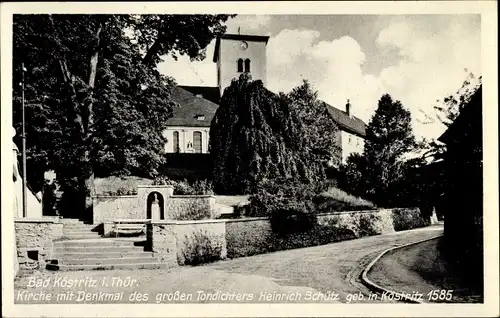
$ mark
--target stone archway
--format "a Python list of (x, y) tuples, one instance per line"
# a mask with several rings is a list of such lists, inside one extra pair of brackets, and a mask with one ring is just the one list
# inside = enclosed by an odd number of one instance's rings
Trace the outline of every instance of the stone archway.
[(146, 214), (146, 218), (148, 219), (152, 219), (152, 207), (154, 203), (155, 199), (158, 203), (160, 211), (160, 216), (158, 217), (162, 220), (166, 219), (165, 218), (164, 211), (164, 198), (162, 194), (156, 191), (153, 191), (148, 194), (146, 202), (146, 208), (147, 206)]

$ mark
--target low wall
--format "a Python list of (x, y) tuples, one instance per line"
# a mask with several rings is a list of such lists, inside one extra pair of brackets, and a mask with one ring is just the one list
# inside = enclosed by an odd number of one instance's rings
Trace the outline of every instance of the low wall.
[(97, 196), (93, 198), (93, 224), (98, 224), (106, 222), (111, 222), (116, 219), (122, 219), (126, 218), (135, 219), (142, 219), (146, 218), (146, 210), (142, 208), (137, 196)]
[(56, 219), (51, 218), (49, 219), (16, 219), (14, 223), (16, 239), (17, 255), (20, 270), (33, 269), (45, 269), (46, 262), (51, 256), (53, 243), (53, 240), (63, 237), (63, 224)]
[(93, 197), (93, 224), (97, 225), (100, 224), (112, 223), (115, 219), (148, 219), (147, 211), (148, 197), (151, 193), (161, 193), (164, 210), (164, 219), (167, 220), (189, 218), (194, 215), (202, 215), (206, 218), (216, 218), (221, 214), (215, 207), (215, 197), (208, 195), (173, 195), (173, 187), (169, 186), (138, 186), (138, 195), (109, 196), (97, 196)]
[(147, 226), (147, 249), (151, 251), (158, 257), (161, 262), (168, 264), (172, 266), (179, 265), (195, 265), (212, 261), (223, 259), (227, 258), (226, 237), (226, 225), (224, 220), (202, 220), (198, 221), (156, 221), (150, 222)]
[(400, 222), (402, 210), (406, 212), (402, 215), (411, 215), (415, 219), (419, 213), (419, 209), (384, 209), (382, 210), (354, 211), (335, 213), (319, 214), (317, 224), (311, 231), (284, 236), (280, 236), (273, 232), (269, 219), (263, 217), (235, 219), (188, 221), (161, 221), (148, 224), (148, 245), (152, 246), (152, 251), (167, 262), (178, 265), (203, 263), (226, 258), (235, 258), (294, 248), (319, 245), (371, 235), (384, 234), (394, 232), (396, 226), (406, 226), (410, 229), (424, 224), (418, 223)]

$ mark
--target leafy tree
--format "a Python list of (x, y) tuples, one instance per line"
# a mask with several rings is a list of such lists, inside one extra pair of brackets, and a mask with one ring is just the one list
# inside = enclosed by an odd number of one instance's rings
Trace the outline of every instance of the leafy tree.
[(119, 174), (155, 175), (156, 169), (162, 162), (161, 152), (165, 141), (162, 134), (173, 105), (169, 94), (175, 84), (173, 79), (160, 75), (155, 67), (163, 55), (187, 55), (194, 59), (204, 57), (204, 50), (213, 37), (226, 31), (223, 23), (231, 16), (225, 15), (145, 15), (141, 16), (121, 15), (15, 15), (13, 28), (14, 34), (13, 59), (14, 69), (18, 70), (14, 75), (14, 125), (20, 131), (21, 88), (17, 84), (22, 80), (20, 66), (23, 61), (26, 68), (26, 111), (28, 160), (31, 171), (40, 171), (37, 176), (47, 169), (54, 169), (66, 190), (72, 189), (84, 200), (80, 206), (90, 208), (94, 174), (102, 175)]
[(302, 124), (302, 138), (300, 139), (302, 150), (305, 154), (309, 155), (312, 162), (322, 162), (323, 166), (333, 165), (335, 166), (339, 164), (341, 155), (341, 150), (335, 141), (335, 134), (338, 128), (328, 112), (326, 104), (318, 99), (318, 94), (312, 87), (308, 81), (304, 80), (302, 85), (295, 88), (288, 94), (283, 96), (290, 104), (291, 108), (295, 112), (299, 119), (299, 123)]
[(369, 190), (369, 186), (367, 182), (367, 176), (369, 172), (368, 168), (368, 164), (364, 155), (357, 153), (351, 153), (348, 157), (345, 163), (341, 165), (339, 170), (341, 178), (339, 178), (339, 187), (352, 194), (361, 197), (365, 197), (368, 190)]
[(403, 155), (412, 150), (415, 145), (415, 139), (412, 131), (411, 122), (411, 115), (409, 111), (404, 108), (400, 101), (393, 101), (390, 95), (384, 94), (378, 102), (378, 106), (367, 127), (367, 133), (364, 151), (369, 172), (367, 176), (368, 180), (368, 193), (374, 201), (380, 204), (390, 204), (391, 200), (391, 192), (398, 191), (393, 187), (402, 177), (403, 167), (402, 163)]
[[(276, 95), (264, 88), (261, 81), (252, 81), (248, 76), (242, 75), (226, 89), (212, 123), (210, 133), (210, 150), (214, 165), (214, 186), (216, 192), (231, 194), (252, 193), (269, 180), (291, 180), (308, 183), (325, 179), (325, 163), (329, 161), (334, 154), (328, 151), (333, 148), (335, 128), (332, 118), (328, 117), (323, 104), (318, 102), (315, 94), (307, 83), (293, 91), (288, 95), (282, 94)], [(328, 129), (321, 134), (321, 129)], [(319, 123), (317, 127), (312, 126)]]
[(438, 113), (438, 117), (441, 122), (448, 127), (453, 123), (453, 122), (458, 116), (460, 112), (469, 102), (471, 98), (474, 94), (482, 85), (482, 78), (481, 76), (477, 78), (473, 73), (469, 73), (459, 89), (455, 93), (450, 95), (446, 97), (441, 101), (438, 100), (438, 105), (434, 106), (434, 108)]

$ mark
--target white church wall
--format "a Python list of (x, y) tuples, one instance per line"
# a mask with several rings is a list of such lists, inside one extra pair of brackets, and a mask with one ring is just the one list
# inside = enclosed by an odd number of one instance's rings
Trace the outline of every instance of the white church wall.
[(171, 126), (164, 131), (163, 136), (167, 138), (167, 141), (164, 148), (166, 153), (175, 153), (174, 146), (174, 132), (179, 132), (179, 153), (195, 153), (193, 136), (195, 132), (201, 132), (202, 142), (202, 153), (208, 153), (209, 135), (210, 127), (197, 127), (175, 126)]

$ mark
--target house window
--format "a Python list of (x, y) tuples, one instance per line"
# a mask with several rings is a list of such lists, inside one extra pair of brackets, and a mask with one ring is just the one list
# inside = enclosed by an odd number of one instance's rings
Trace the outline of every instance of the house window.
[(245, 72), (248, 73), (250, 72), (250, 59), (246, 59), (245, 62)]
[(177, 153), (180, 151), (179, 144), (179, 133), (178, 131), (174, 131), (173, 134), (173, 150), (176, 154)]
[(238, 59), (237, 64), (237, 72), (243, 72), (243, 59), (239, 58), (241, 59)]
[(352, 140), (351, 136), (349, 136), (348, 143), (351, 144)]
[(193, 132), (193, 144), (194, 152), (197, 153), (202, 153), (202, 133), (198, 131), (194, 131), (196, 132)]

